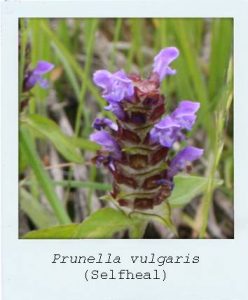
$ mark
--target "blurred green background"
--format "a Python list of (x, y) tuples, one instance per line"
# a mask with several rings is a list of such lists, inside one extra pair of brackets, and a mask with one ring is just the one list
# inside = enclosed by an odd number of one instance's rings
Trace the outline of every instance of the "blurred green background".
[[(201, 102), (198, 120), (190, 138), (192, 144), (205, 149), (204, 159), (194, 167), (194, 174), (211, 178), (201, 188), (201, 192), (188, 203), (173, 212), (173, 218), (181, 238), (196, 238), (200, 237), (219, 238), (233, 238), (233, 66), (232, 62), (233, 42), (233, 19), (205, 19), (199, 18), (189, 19), (152, 19), (20, 19), (19, 28), (19, 75), (20, 115), (20, 161), (19, 165), (20, 195), (19, 232), (20, 236), (34, 229), (45, 228), (59, 224), (78, 223), (106, 204), (99, 198), (110, 189), (111, 179), (106, 172), (95, 168), (90, 161), (98, 147), (87, 139), (92, 131), (91, 124), (97, 115), (114, 117), (103, 109), (106, 104), (92, 81), (92, 73), (98, 69), (117, 70), (121, 68), (129, 72), (140, 72), (144, 77), (149, 75), (154, 57), (163, 47), (176, 46), (180, 51), (180, 57), (172, 64), (178, 73), (163, 81), (162, 90), (167, 100), (167, 111), (174, 108), (179, 101), (186, 99)], [(55, 68), (48, 77), (51, 84), (49, 89), (44, 90), (37, 86), (32, 89), (30, 94), (22, 93), (22, 85), (25, 72), (33, 68), (39, 60), (46, 60), (54, 64)], [(146, 238), (170, 238), (170, 233), (156, 224), (150, 224), (145, 234)], [(216, 188), (213, 178), (221, 179), (223, 184)], [(119, 233), (118, 237), (125, 237), (125, 233)]]

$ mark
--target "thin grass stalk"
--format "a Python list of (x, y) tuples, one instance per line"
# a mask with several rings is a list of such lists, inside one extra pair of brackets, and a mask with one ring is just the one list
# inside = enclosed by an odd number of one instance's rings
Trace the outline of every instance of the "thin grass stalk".
[(71, 222), (70, 219), (61, 202), (58, 198), (54, 189), (53, 183), (50, 179), (48, 174), (45, 170), (43, 165), (34, 148), (30, 142), (30, 138), (28, 132), (23, 127), (20, 131), (20, 141), (26, 154), (29, 159), (29, 163), (47, 199), (51, 206), (58, 221), (62, 224), (67, 224)]
[(118, 18), (116, 21), (115, 26), (114, 35), (113, 39), (112, 48), (110, 56), (108, 69), (111, 71), (114, 71), (115, 69), (115, 59), (116, 49), (116, 45), (120, 37), (121, 33), (122, 26), (123, 22), (121, 18)]
[(82, 80), (82, 85), (80, 93), (79, 104), (77, 111), (76, 117), (75, 128), (75, 135), (78, 136), (80, 130), (81, 116), (84, 115), (84, 119), (86, 122), (86, 124), (84, 124), (85, 128), (88, 129), (89, 125), (87, 121), (88, 119), (86, 115), (88, 115), (86, 111), (87, 110), (83, 110), (83, 106), (85, 103), (85, 97), (88, 87), (87, 82), (91, 80), (89, 80), (90, 66), (91, 68), (93, 54), (95, 35), (97, 29), (98, 21), (97, 19), (91, 19), (87, 22), (91, 22), (89, 24), (89, 28), (88, 39), (86, 42), (86, 60), (84, 70), (84, 77)]

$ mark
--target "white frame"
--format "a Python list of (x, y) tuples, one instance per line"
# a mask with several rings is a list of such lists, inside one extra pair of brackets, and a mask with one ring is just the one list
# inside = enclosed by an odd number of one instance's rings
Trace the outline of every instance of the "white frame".
[[(2, 3), (2, 82), (2, 159), (2, 216), (3, 300), (27, 299), (46, 300), (88, 299), (121, 300), (141, 298), (142, 300), (166, 298), (172, 300), (180, 299), (189, 300), (217, 299), (222, 300), (243, 300), (248, 298), (246, 283), (248, 263), (246, 259), (248, 230), (248, 201), (246, 197), (247, 175), (248, 117), (247, 60), (248, 42), (246, 30), (248, 26), (248, 1), (229, 2), (222, 0), (199, 1), (195, 0), (133, 1), (93, 1), (76, 2), (72, 1), (36, 2), (10, 2)], [(147, 240), (24, 240), (18, 239), (18, 76), (18, 17), (54, 17), (62, 17), (227, 17), (234, 17), (234, 75), (235, 99), (234, 103), (235, 183), (235, 238), (231, 240), (155, 240), (151, 241)], [(130, 268), (131, 271), (154, 270), (154, 265), (132, 265), (129, 260), (129, 255), (144, 255), (154, 253), (158, 255), (200, 255), (200, 264), (169, 264), (165, 267), (169, 278), (164, 282), (156, 280), (97, 280), (86, 282), (83, 279), (84, 264), (51, 264), (53, 252), (68, 255), (95, 255), (99, 252), (122, 256), (122, 266), (111, 265), (111, 269)], [(110, 269), (108, 265), (103, 264), (99, 266), (88, 265), (88, 268)]]

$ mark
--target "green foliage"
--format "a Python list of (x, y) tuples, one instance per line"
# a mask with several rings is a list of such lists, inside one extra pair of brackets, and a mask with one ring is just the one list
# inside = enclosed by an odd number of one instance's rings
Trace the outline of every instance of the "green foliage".
[[(198, 196), (204, 192), (208, 184), (209, 178), (205, 177), (191, 176), (186, 176), (180, 175), (175, 177), (175, 187), (169, 200), (168, 200), (171, 206), (174, 207), (184, 206), (197, 196)], [(221, 185), (222, 181), (212, 178), (215, 187)]]
[(65, 225), (47, 228), (48, 229), (43, 229), (35, 231), (31, 231), (22, 237), (22, 238), (29, 239), (68, 239), (72, 238), (73, 234), (74, 234), (78, 227), (78, 224), (68, 224), (70, 225)]
[(58, 236), (62, 238), (111, 238), (114, 233), (121, 231), (133, 226), (134, 222), (131, 218), (127, 216), (124, 212), (110, 208), (106, 208), (99, 210), (90, 216), (84, 221), (80, 224), (74, 226), (70, 225), (66, 226), (58, 226), (51, 228), (35, 231), (29, 233), (24, 236), (24, 238), (55, 238)]
[(30, 138), (29, 134), (26, 130), (22, 128), (20, 132), (20, 142), (28, 158), (30, 167), (31, 167), (36, 177), (37, 181), (38, 181), (52, 208), (59, 222), (62, 224), (70, 223), (70, 220), (61, 202), (58, 198), (56, 194), (52, 183), (40, 160), (32, 142), (30, 142)]
[(51, 214), (48, 210), (44, 208), (38, 200), (33, 198), (34, 197), (23, 188), (20, 188), (20, 206), (23, 212), (25, 212), (36, 226), (39, 228), (45, 228), (56, 225), (57, 223), (56, 219), (53, 214)]
[(24, 124), (26, 124), (32, 129), (36, 131), (43, 136), (52, 142), (54, 146), (67, 160), (78, 163), (82, 163), (83, 159), (78, 150), (73, 142), (74, 140), (70, 137), (65, 135), (61, 130), (57, 124), (50, 119), (37, 114), (32, 114), (23, 120)]
[(57, 226), (30, 232), (22, 237), (30, 239), (33, 238), (39, 239), (54, 238), (110, 238), (116, 233), (125, 230), (130, 229), (132, 238), (141, 237), (145, 229), (142, 226), (145, 221), (153, 220), (161, 222), (163, 225), (167, 225), (168, 227), (173, 226), (169, 220), (170, 215), (168, 209), (168, 205), (164, 204), (158, 210), (160, 215), (156, 215), (156, 212), (150, 213), (135, 212), (129, 215), (120, 210), (118, 210), (111, 208), (104, 208), (97, 211), (87, 218), (80, 224), (75, 224), (75, 226), (70, 225), (64, 226)]

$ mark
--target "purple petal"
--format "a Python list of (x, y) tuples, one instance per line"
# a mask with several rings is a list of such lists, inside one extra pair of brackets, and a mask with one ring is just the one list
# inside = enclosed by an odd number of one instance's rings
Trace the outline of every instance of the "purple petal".
[(194, 102), (185, 100), (180, 102), (179, 105), (171, 115), (172, 118), (183, 128), (189, 130), (191, 130), (193, 125), (194, 125), (196, 119), (196, 115), (195, 114), (198, 110), (200, 107), (200, 103), (198, 102)]
[(105, 107), (104, 106), (105, 110), (110, 111), (116, 115), (116, 117), (120, 119), (121, 120), (123, 120), (125, 116), (125, 114), (122, 108), (119, 103), (113, 103), (109, 104), (109, 105)]
[(152, 142), (159, 142), (163, 146), (171, 148), (176, 141), (183, 140), (185, 137), (183, 133), (182, 134), (182, 129), (191, 130), (195, 122), (196, 118), (195, 114), (200, 107), (200, 103), (196, 102), (186, 101), (187, 100), (180, 102), (179, 106), (175, 110), (171, 115), (164, 118), (157, 124), (153, 128), (150, 133), (150, 138)]
[(33, 70), (28, 72), (25, 76), (24, 83), (24, 91), (28, 91), (32, 88), (38, 83), (43, 89), (48, 88), (48, 81), (44, 79), (43, 79), (42, 75), (43, 75), (50, 71), (54, 68), (54, 65), (48, 62), (44, 61), (39, 61), (36, 66)]
[(93, 75), (93, 80), (95, 84), (103, 89), (103, 92), (107, 92), (108, 91), (108, 87), (111, 85), (112, 81), (112, 75), (109, 71), (105, 70), (97, 70)]
[(195, 160), (200, 158), (203, 154), (204, 150), (202, 149), (190, 146), (188, 146), (179, 152), (172, 160), (170, 164), (170, 167), (168, 172), (168, 176), (171, 177), (175, 176), (175, 175), (186, 167), (187, 162), (191, 162)]
[(170, 47), (162, 49), (155, 57), (154, 60), (153, 68), (153, 72), (157, 73), (159, 76), (160, 81), (161, 81), (168, 75), (174, 75), (176, 72), (176, 70), (171, 69), (169, 65), (170, 63), (176, 59), (179, 55), (179, 50), (175, 47)]
[(109, 119), (107, 118), (96, 118), (93, 124), (93, 127), (98, 130), (105, 129), (103, 128), (107, 127), (115, 131), (119, 130), (118, 129), (118, 125)]
[(181, 129), (180, 125), (169, 116), (167, 116), (164, 118), (157, 124), (154, 127), (150, 132), (150, 138), (152, 142), (157, 142), (161, 144), (162, 146), (170, 148), (174, 143), (176, 141), (180, 138), (180, 133), (181, 135), (180, 129)]
[(46, 61), (39, 61), (33, 71), (33, 74), (40, 75), (46, 74), (47, 73), (51, 71), (54, 67), (54, 65)]
[(180, 127), (180, 126), (171, 116), (167, 116), (161, 120), (160, 121), (160, 122), (155, 125), (155, 128), (160, 129), (168, 129), (172, 127)]
[(102, 95), (107, 101), (111, 103), (114, 102), (119, 102), (123, 100), (124, 99), (131, 99), (134, 93), (134, 88), (132, 82), (127, 76), (123, 70), (118, 71), (114, 73), (113, 74), (106, 70), (99, 70), (94, 73), (93, 78), (94, 83), (103, 89), (103, 93)]
[(103, 150), (110, 152), (113, 152), (116, 158), (118, 158), (121, 156), (121, 152), (119, 146), (112, 136), (107, 132), (102, 130), (100, 131), (99, 131), (90, 135), (90, 140), (95, 142), (103, 147)]
[(31, 89), (41, 78), (39, 75), (32, 74), (34, 73), (32, 71), (30, 72), (25, 76), (24, 83), (24, 91), (27, 91)]
[(46, 89), (49, 87), (49, 83), (48, 80), (44, 79), (41, 77), (37, 80), (37, 82), (40, 86), (41, 88)]

